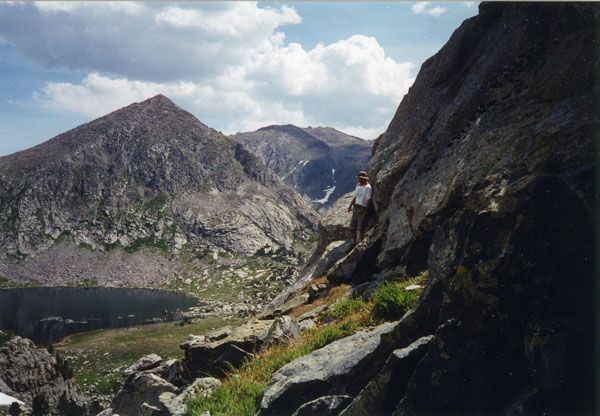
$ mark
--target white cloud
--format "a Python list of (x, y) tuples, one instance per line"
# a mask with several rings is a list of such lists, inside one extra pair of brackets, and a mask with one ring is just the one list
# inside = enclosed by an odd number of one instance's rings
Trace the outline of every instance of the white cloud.
[[(262, 8), (255, 3), (240, 2), (167, 4), (159, 3), (85, 3), (59, 3), (19, 4), (9, 7), (0, 3), (0, 36), (24, 54), (44, 66), (60, 66), (83, 70), (89, 74), (80, 82), (48, 82), (36, 94), (36, 98), (46, 109), (58, 112), (65, 111), (94, 118), (162, 92), (208, 125), (228, 133), (253, 130), (269, 124), (326, 125), (366, 138), (374, 138), (386, 128), (402, 98), (414, 80), (410, 73), (413, 63), (399, 63), (387, 56), (375, 38), (357, 35), (328, 44), (319, 44), (308, 50), (296, 43), (287, 44), (280, 26), (302, 22), (294, 8), (279, 5)], [(15, 30), (26, 21), (29, 31)], [(434, 9), (425, 4), (425, 14)]]
[(436, 6), (426, 11), (427, 14), (437, 17), (447, 12), (447, 8), (446, 7)]
[(108, 12), (109, 13), (115, 12), (124, 13), (132, 15), (137, 14), (142, 11), (143, 7), (141, 4), (129, 1), (104, 1), (100, 2), (90, 1), (35, 1), (35, 7), (44, 12), (57, 13), (75, 13), (73, 12), (84, 13), (91, 12), (91, 14), (104, 13)]
[(161, 84), (152, 82), (132, 81), (123, 78), (113, 79), (92, 72), (79, 84), (48, 82), (40, 91), (35, 94), (36, 99), (47, 109), (59, 111), (63, 110), (93, 118), (98, 117), (134, 102), (143, 100), (161, 93), (174, 98), (186, 97), (194, 93), (196, 86), (189, 82), (182, 82)]
[(283, 38), (276, 31), (280, 26), (301, 23), (300, 17), (294, 9), (286, 6), (262, 8), (253, 2), (189, 3), (185, 7), (161, 3), (101, 2), (50, 2), (9, 4), (0, 2), (0, 37), (31, 59), (46, 67), (106, 72), (149, 81), (170, 81), (181, 78), (198, 80), (217, 74), (254, 52), (267, 50)]
[(235, 66), (231, 66), (219, 76), (199, 81), (155, 82), (113, 78), (95, 73), (89, 75), (80, 84), (48, 82), (36, 97), (48, 109), (62, 109), (91, 117), (97, 117), (135, 101), (139, 101), (159, 93), (165, 94), (193, 113), (205, 123), (228, 133), (252, 130), (271, 124), (326, 125), (341, 128), (363, 137), (372, 138), (384, 130), (400, 101), (414, 80), (410, 73), (413, 63), (397, 63), (386, 55), (375, 38), (355, 35), (350, 38), (327, 45), (320, 44), (311, 50), (304, 50), (301, 45), (275, 46), (269, 51), (254, 54)]
[(412, 12), (416, 14), (427, 14), (432, 16), (437, 17), (447, 12), (448, 9), (446, 7), (438, 6), (431, 7), (431, 2), (424, 1), (422, 2), (416, 2), (411, 8)]
[(431, 2), (416, 2), (411, 8), (414, 14), (420, 14), (424, 13), (427, 7), (430, 3)]
[(337, 129), (344, 133), (358, 137), (367, 140), (374, 140), (386, 130), (388, 124), (385, 124), (378, 127), (370, 128), (366, 128), (358, 126), (337, 126)]

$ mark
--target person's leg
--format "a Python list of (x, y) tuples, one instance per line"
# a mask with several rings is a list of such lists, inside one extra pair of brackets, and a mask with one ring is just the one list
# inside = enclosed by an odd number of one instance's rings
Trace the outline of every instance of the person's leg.
[(351, 227), (349, 228), (348, 237), (351, 241), (352, 240), (353, 243), (356, 244), (356, 229)]
[(356, 204), (353, 209), (350, 223), (349, 232), (349, 237), (355, 245), (357, 242), (357, 237), (356, 233), (358, 225), (358, 218), (359, 220), (357, 206)]
[(362, 238), (364, 237), (364, 233), (366, 228), (366, 207), (360, 207), (360, 209), (358, 213), (357, 212), (358, 217), (357, 226), (357, 244), (361, 242)]

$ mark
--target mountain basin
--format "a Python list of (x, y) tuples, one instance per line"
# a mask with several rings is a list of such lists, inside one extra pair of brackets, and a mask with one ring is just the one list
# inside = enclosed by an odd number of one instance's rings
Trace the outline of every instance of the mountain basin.
[(176, 320), (181, 317), (181, 313), (187, 309), (201, 304), (201, 300), (186, 294), (154, 289), (128, 288), (109, 288), (36, 287), (32, 288), (0, 289), (0, 329), (10, 330), (18, 335), (29, 338), (39, 344), (51, 344), (70, 334), (99, 329), (124, 327), (156, 322)]

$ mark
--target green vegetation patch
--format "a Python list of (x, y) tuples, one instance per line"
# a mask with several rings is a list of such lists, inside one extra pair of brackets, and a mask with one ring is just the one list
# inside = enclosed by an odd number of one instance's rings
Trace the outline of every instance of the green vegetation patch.
[(415, 305), (420, 293), (419, 289), (406, 290), (409, 286), (420, 285), (424, 284), (428, 276), (428, 272), (426, 271), (421, 273), (417, 276), (400, 282), (385, 282), (373, 293), (373, 314), (376, 319), (392, 320), (401, 318), (405, 313)]
[(360, 299), (351, 299), (347, 298), (335, 303), (328, 313), (329, 317), (336, 319), (340, 319), (344, 318), (361, 309), (364, 307), (364, 302)]
[(99, 285), (97, 280), (92, 278), (88, 279), (86, 279), (71, 281), (66, 283), (66, 286), (73, 287), (81, 287), (85, 288), (90, 287), (98, 287)]
[(190, 334), (198, 335), (215, 328), (231, 323), (219, 318), (197, 320), (191, 324), (183, 325), (179, 322), (162, 323), (125, 328), (97, 330), (73, 335), (54, 346), (59, 351), (69, 360), (70, 365), (74, 370), (74, 380), (83, 390), (91, 394), (98, 394), (107, 395), (112, 394), (119, 388), (123, 381), (121, 372), (144, 355), (156, 353), (164, 359), (181, 358), (183, 353), (179, 346)]
[(132, 243), (123, 249), (128, 253), (133, 253), (143, 248), (153, 248), (158, 250), (169, 255), (170, 251), (170, 246), (166, 241), (157, 238), (153, 235), (146, 237), (137, 239)]
[(54, 244), (58, 244), (65, 243), (73, 242), (73, 238), (72, 234), (70, 230), (64, 230), (66, 231), (62, 231), (60, 235), (55, 239)]
[(169, 197), (165, 194), (159, 194), (144, 202), (143, 209), (145, 211), (156, 213), (162, 210), (169, 201)]

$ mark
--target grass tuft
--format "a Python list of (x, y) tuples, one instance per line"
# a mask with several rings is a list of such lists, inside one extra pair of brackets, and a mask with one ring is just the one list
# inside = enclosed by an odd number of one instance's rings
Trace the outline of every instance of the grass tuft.
[(418, 298), (420, 290), (406, 290), (407, 287), (413, 285), (421, 285), (425, 283), (428, 277), (428, 271), (423, 271), (418, 276), (398, 282), (385, 282), (373, 293), (373, 314), (376, 319), (392, 320), (401, 318), (406, 312), (414, 306)]

